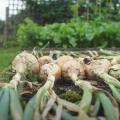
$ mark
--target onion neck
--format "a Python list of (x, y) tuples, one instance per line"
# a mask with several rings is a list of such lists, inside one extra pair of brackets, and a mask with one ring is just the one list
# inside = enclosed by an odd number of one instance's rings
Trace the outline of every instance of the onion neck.
[(116, 65), (117, 63), (116, 59), (114, 58), (111, 62), (112, 65)]
[(72, 75), (71, 73), (71, 77), (72, 81), (76, 81), (78, 78), (77, 74), (73, 73)]
[(19, 72), (15, 74), (10, 82), (10, 84), (16, 88), (21, 79), (21, 74)]
[(106, 73), (96, 73), (96, 75), (98, 78), (98, 79), (102, 80), (108, 84), (108, 85), (112, 85), (111, 84), (119, 88), (120, 88), (120, 81), (119, 81), (115, 78), (111, 76)]
[(49, 85), (49, 89), (50, 87), (52, 89), (54, 85), (55, 80), (55, 76), (51, 75), (48, 75), (48, 77), (47, 81)]

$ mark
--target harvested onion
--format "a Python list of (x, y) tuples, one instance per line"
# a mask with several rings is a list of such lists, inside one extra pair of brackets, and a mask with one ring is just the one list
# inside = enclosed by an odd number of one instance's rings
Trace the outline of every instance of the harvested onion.
[(40, 69), (42, 65), (54, 62), (52, 58), (48, 56), (43, 56), (38, 59), (40, 67)]
[(62, 67), (62, 76), (66, 79), (68, 79), (77, 80), (79, 76), (80, 79), (83, 79), (85, 75), (84, 70), (83, 64), (81, 64), (76, 60), (69, 60), (71, 61), (67, 61)]
[(71, 56), (66, 55), (59, 57), (56, 62), (61, 68), (65, 63), (66, 62), (70, 60), (73, 60), (73, 57)]
[(86, 64), (86, 68), (85, 73), (86, 71), (87, 78), (92, 79), (95, 77), (95, 74), (100, 73), (108, 73), (109, 69), (111, 66), (110, 62), (106, 59), (102, 59), (100, 60), (93, 60), (88, 64)]
[(119, 64), (120, 64), (120, 56), (115, 56), (111, 62), (112, 65)]
[(31, 72), (34, 73), (38, 74), (39, 72), (39, 63), (37, 59), (34, 55), (31, 54), (26, 51), (24, 51), (22, 52), (16, 56), (12, 62), (12, 69), (16, 71), (18, 73), (24, 74), (27, 73)]
[(41, 65), (40, 76), (41, 78), (45, 80), (49, 79), (52, 75), (55, 79), (59, 79), (61, 76), (61, 70), (59, 66), (57, 64), (53, 63), (48, 63), (50, 64), (46, 64), (42, 66)]
[(12, 68), (16, 73), (13, 77), (10, 83), (13, 85), (14, 85), (15, 89), (17, 89), (17, 86), (20, 81), (22, 76), (25, 75), (30, 74), (28, 73), (37, 74), (38, 76), (39, 70), (39, 63), (36, 57), (33, 55), (25, 51), (22, 52), (16, 56), (12, 62)]

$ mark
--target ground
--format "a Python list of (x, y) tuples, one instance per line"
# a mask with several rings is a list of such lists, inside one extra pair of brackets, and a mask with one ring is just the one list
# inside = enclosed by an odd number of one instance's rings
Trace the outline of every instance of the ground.
[(20, 48), (18, 47), (13, 47), (9, 48), (0, 48), (0, 72), (1, 72), (10, 65), (10, 64), (12, 60), (20, 50)]

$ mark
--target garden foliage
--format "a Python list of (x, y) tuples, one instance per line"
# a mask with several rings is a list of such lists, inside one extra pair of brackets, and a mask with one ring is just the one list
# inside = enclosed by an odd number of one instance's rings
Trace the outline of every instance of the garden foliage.
[(114, 22), (108, 21), (110, 20), (104, 21), (98, 20), (98, 19), (87, 22), (81, 19), (75, 20), (71, 20), (70, 22), (66, 23), (59, 23), (49, 24), (44, 26), (40, 26), (31, 20), (27, 18), (28, 19), (25, 19), (24, 23), (20, 24), (17, 35), (17, 38), (19, 42), (22, 47), (29, 47), (29, 46), (33, 47), (38, 45), (41, 47), (48, 43), (49, 41), (49, 45), (46, 47), (54, 47), (59, 48), (57, 47), (64, 48), (69, 48), (74, 47), (78, 48), (91, 47), (103, 47), (101, 48), (110, 47), (119, 47), (120, 41), (120, 22)]

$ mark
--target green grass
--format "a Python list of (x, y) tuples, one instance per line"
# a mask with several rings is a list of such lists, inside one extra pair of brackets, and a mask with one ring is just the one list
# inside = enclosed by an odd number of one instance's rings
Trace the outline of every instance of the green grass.
[(0, 48), (0, 72), (1, 72), (10, 65), (13, 59), (16, 55), (18, 52), (19, 54), (20, 48), (18, 47), (19, 48), (15, 47), (11, 47), (13, 48)]

